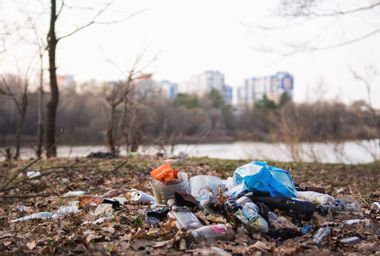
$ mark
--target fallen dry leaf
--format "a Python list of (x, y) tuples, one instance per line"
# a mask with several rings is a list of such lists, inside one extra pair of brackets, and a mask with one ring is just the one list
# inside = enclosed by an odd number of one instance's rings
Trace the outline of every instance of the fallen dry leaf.
[(29, 242), (25, 245), (29, 248), (27, 249), (33, 250), (34, 249), (36, 245), (36, 241), (32, 241), (30, 242)]

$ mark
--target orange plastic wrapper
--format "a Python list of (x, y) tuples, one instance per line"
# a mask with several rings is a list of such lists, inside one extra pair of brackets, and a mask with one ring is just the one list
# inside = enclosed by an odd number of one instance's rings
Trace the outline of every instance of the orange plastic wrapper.
[(162, 182), (167, 182), (171, 181), (178, 180), (178, 170), (174, 170), (168, 163), (166, 163), (155, 169), (150, 173), (153, 178)]
[(79, 208), (83, 208), (91, 204), (98, 205), (102, 203), (104, 199), (102, 197), (92, 196), (84, 195), (79, 197)]

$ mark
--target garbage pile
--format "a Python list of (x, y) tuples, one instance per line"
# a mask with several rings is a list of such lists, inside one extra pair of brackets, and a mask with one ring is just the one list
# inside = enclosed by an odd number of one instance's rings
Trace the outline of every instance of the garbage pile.
[[(75, 214), (84, 210), (93, 215), (95, 219), (90, 223), (96, 225), (114, 218), (114, 213), (123, 210), (123, 204), (138, 204), (145, 215), (145, 220), (149, 225), (158, 227), (172, 223), (189, 244), (206, 243), (211, 243), (219, 240), (232, 241), (237, 233), (243, 233), (254, 238), (258, 234), (270, 239), (281, 240), (298, 237), (307, 236), (303, 246), (319, 246), (326, 242), (336, 226), (362, 224), (369, 227), (372, 221), (367, 218), (347, 219), (340, 223), (333, 221), (336, 216), (345, 212), (350, 213), (358, 211), (361, 206), (357, 203), (335, 198), (325, 193), (323, 188), (295, 185), (289, 172), (262, 162), (255, 161), (244, 165), (236, 169), (232, 177), (225, 179), (216, 176), (206, 175), (198, 175), (190, 177), (187, 173), (181, 170), (174, 169), (167, 163), (151, 171), (149, 179), (153, 194), (135, 189), (113, 189), (101, 196), (86, 195), (84, 191), (71, 191), (62, 196), (79, 198), (66, 206), (62, 206), (54, 212), (41, 212), (15, 219), (11, 222), (17, 222), (38, 219), (63, 218), (68, 215)], [(362, 238), (358, 235), (345, 236), (341, 235), (338, 242), (343, 245), (348, 245), (360, 242)], [(206, 220), (208, 216), (215, 216), (222, 221), (218, 224), (209, 224)], [(372, 204), (371, 212), (380, 213), (380, 203), (376, 202)]]

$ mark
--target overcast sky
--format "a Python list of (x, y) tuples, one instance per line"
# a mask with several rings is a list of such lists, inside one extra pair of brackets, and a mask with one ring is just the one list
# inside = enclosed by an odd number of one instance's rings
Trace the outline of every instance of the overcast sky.
[[(121, 77), (120, 69), (127, 70), (132, 64), (137, 55), (145, 52), (143, 64), (148, 62), (157, 55), (157, 59), (146, 68), (146, 72), (153, 72), (155, 79), (166, 79), (178, 82), (188, 79), (192, 75), (207, 70), (219, 70), (224, 73), (227, 84), (237, 87), (246, 77), (267, 75), (280, 71), (287, 71), (295, 76), (295, 101), (313, 100), (322, 96), (328, 99), (337, 99), (347, 102), (366, 98), (365, 87), (353, 79), (350, 68), (363, 74), (367, 66), (378, 67), (380, 58), (380, 33), (358, 43), (326, 51), (298, 53), (284, 58), (278, 54), (258, 51), (263, 48), (279, 53), (290, 52), (284, 45), (305, 42), (311, 47), (321, 47), (356, 37), (380, 25), (380, 9), (369, 13), (345, 17), (321, 19), (305, 22), (286, 20), (277, 16), (279, 1), (275, 0), (261, 1), (243, 0), (235, 1), (213, 0), (194, 0), (190, 1), (168, 0), (142, 0), (136, 1), (118, 0), (102, 17), (102, 21), (114, 20), (142, 10), (138, 15), (118, 24), (93, 26), (61, 42), (58, 46), (58, 74), (72, 74), (80, 81), (92, 78), (103, 80), (117, 79)], [(25, 67), (34, 52), (33, 47), (24, 43), (17, 43), (9, 39), (6, 43), (8, 51), (0, 56), (0, 71), (16, 71), (16, 58), (19, 66)], [(3, 22), (17, 23), (25, 19), (25, 15), (16, 8), (17, 4), (28, 13), (35, 13), (40, 10), (42, 1), (20, 1), (0, 0), (0, 12)], [(58, 25), (58, 33), (64, 34), (91, 16), (91, 12), (75, 9), (64, 12)], [(380, 88), (379, 77), (375, 77), (373, 81), (373, 100), (380, 108)], [(47, 30), (48, 16), (34, 15), (42, 32)], [(66, 1), (70, 3), (80, 2), (84, 7), (99, 1)], [(276, 30), (263, 30), (256, 27), (285, 27), (291, 25), (287, 28)], [(346, 0), (353, 3), (361, 1)]]

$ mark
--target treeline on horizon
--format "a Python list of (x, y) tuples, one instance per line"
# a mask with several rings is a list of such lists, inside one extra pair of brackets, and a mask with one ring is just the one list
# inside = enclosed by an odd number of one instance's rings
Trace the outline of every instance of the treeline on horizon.
[[(337, 142), (347, 140), (357, 140), (377, 138), (377, 129), (380, 125), (379, 120), (379, 114), (374, 118), (366, 103), (362, 100), (349, 105), (340, 102), (326, 101), (318, 101), (311, 103), (294, 103), (284, 93), (279, 104), (274, 103), (266, 98), (257, 102), (253, 108), (243, 108), (238, 111), (232, 106), (224, 103), (222, 96), (216, 91), (212, 91), (207, 95), (201, 98), (193, 95), (180, 94), (173, 100), (155, 96), (146, 97), (134, 106), (133, 128), (137, 135), (137, 145), (145, 144), (158, 145), (174, 145), (180, 143), (219, 142), (240, 140), (249, 141), (277, 142), (294, 143), (307, 141), (312, 142)], [(107, 122), (107, 111), (106, 96), (101, 94), (77, 94), (73, 92), (63, 92), (60, 96), (60, 102), (57, 114), (57, 137), (58, 145), (99, 145), (104, 143), (104, 133)], [(12, 147), (17, 124), (17, 107), (9, 97), (0, 94), (0, 141), (3, 148)], [(38, 94), (30, 92), (28, 96), (29, 102), (22, 134), (22, 146), (33, 146), (37, 130), (38, 108)], [(116, 110), (113, 133), (116, 146), (123, 146), (125, 141), (122, 135), (122, 119), (131, 118), (124, 116), (121, 105)]]

